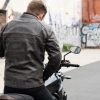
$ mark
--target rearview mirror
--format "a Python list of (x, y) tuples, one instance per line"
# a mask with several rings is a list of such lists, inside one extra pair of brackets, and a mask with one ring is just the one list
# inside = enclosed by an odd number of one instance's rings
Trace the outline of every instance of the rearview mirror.
[(81, 50), (82, 49), (78, 46), (72, 46), (70, 49), (71, 52), (75, 54), (79, 54)]

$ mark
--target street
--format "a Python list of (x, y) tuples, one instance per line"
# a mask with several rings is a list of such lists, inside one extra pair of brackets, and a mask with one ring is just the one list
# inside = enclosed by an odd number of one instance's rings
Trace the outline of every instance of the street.
[(73, 78), (69, 80), (65, 80), (63, 86), (64, 84), (65, 89), (67, 92), (68, 96), (68, 100), (100, 100), (100, 61), (93, 63), (83, 66), (79, 68), (66, 73), (66, 75), (71, 75), (72, 77)]

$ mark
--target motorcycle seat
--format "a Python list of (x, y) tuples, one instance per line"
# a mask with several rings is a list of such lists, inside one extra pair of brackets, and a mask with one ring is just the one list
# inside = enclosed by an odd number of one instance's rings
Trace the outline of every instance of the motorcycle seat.
[(0, 96), (0, 100), (34, 100), (33, 97), (30, 96), (25, 94), (3, 94), (1, 95)]

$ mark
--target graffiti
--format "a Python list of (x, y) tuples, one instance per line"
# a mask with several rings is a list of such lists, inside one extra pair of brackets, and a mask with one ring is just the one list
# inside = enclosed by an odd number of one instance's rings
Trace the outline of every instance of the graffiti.
[(90, 25), (83, 26), (82, 31), (82, 32), (87, 38), (86, 37), (87, 41), (86, 39), (86, 45), (89, 46), (100, 46), (100, 26), (99, 28), (100, 24), (88, 24)]
[[(52, 26), (54, 31), (55, 31), (57, 38), (61, 47), (62, 47), (63, 43), (67, 43), (80, 46), (81, 42), (80, 37), (80, 22), (81, 16), (80, 18), (81, 12), (81, 0), (70, 0), (69, 2), (65, 0), (63, 0), (63, 3), (62, 0), (45, 0), (47, 5), (48, 5), (48, 9), (49, 9), (47, 14), (44, 20), (47, 24), (48, 21), (48, 24)], [(55, 7), (56, 2), (57, 4)]]
[(80, 46), (80, 34), (79, 36), (80, 32), (80, 27), (79, 26), (72, 28), (74, 27), (63, 26), (58, 29), (56, 28), (55, 32), (56, 32), (57, 39), (58, 39), (61, 46), (64, 44), (62, 43), (67, 43)]
[(93, 16), (93, 19), (98, 22), (100, 22), (100, 15), (95, 14), (97, 15)]

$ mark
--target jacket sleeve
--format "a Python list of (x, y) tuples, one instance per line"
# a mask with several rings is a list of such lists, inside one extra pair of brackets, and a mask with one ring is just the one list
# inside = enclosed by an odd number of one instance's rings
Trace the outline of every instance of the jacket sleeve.
[(47, 65), (44, 71), (44, 81), (48, 79), (53, 73), (60, 69), (61, 55), (60, 46), (59, 48), (58, 42), (54, 33), (51, 29), (49, 29), (48, 34), (48, 36), (46, 42), (46, 47), (45, 45), (46, 49), (46, 50), (48, 54), (48, 60), (49, 60)]

